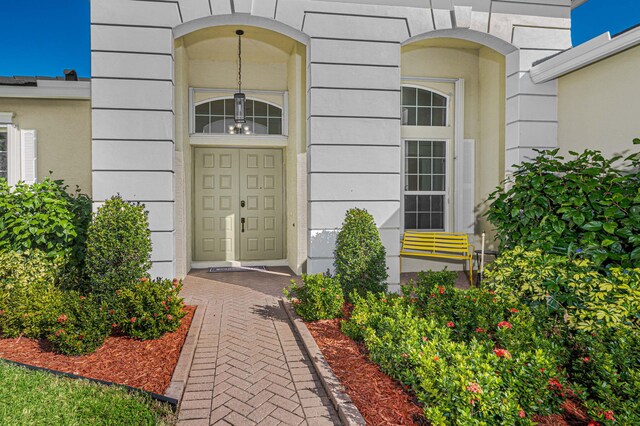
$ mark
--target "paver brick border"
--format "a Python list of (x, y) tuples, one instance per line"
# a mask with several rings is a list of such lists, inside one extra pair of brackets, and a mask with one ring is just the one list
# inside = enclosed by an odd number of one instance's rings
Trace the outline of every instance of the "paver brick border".
[(313, 337), (304, 323), (294, 312), (290, 303), (280, 297), (279, 302), (284, 309), (295, 330), (301, 339), (324, 388), (338, 413), (340, 419), (345, 426), (364, 426), (366, 423), (363, 417), (349, 396), (324, 357)]
[(196, 309), (188, 332), (186, 337), (177, 363), (174, 370), (170, 384), (165, 392), (165, 396), (176, 400), (178, 405), (180, 404), (191, 368), (204, 317), (208, 306), (208, 301), (195, 298), (185, 298), (185, 305), (195, 305)]

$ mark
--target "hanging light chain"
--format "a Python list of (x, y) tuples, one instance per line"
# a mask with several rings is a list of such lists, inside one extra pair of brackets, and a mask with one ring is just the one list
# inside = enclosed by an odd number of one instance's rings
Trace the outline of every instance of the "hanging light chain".
[(236, 33), (238, 34), (238, 92), (241, 93), (242, 91), (242, 47), (241, 36), (243, 35), (243, 31), (239, 29)]

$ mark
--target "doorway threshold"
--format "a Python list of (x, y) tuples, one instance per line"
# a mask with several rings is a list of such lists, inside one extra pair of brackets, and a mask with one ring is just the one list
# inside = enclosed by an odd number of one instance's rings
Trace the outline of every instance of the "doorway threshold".
[(240, 268), (244, 267), (267, 266), (288, 266), (288, 259), (282, 259), (280, 260), (271, 260), (249, 261), (194, 261), (190, 264), (192, 269), (204, 269), (220, 267), (236, 267)]

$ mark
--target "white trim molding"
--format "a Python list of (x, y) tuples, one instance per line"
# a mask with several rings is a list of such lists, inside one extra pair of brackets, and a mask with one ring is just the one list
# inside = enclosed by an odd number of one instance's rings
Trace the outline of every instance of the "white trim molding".
[(13, 118), (15, 114), (12, 112), (0, 112), (0, 125), (14, 124), (13, 123)]
[(547, 60), (532, 67), (530, 72), (532, 80), (536, 83), (543, 83), (555, 79), (609, 57), (640, 44), (640, 27), (621, 34), (613, 39), (608, 32), (601, 35), (581, 45), (563, 52)]
[(68, 99), (89, 100), (91, 97), (91, 85), (90, 81), (75, 81), (53, 80), (37, 80), (37, 86), (0, 86), (0, 97), (15, 98), (63, 99)]

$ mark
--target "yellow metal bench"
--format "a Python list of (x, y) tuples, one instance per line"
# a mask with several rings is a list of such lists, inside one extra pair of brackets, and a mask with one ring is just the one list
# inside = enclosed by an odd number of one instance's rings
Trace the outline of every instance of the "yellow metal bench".
[(402, 257), (425, 257), (442, 258), (458, 260), (467, 260), (469, 263), (469, 274), (471, 286), (473, 283), (473, 275), (472, 258), (474, 251), (474, 246), (469, 244), (467, 234), (455, 233), (432, 232), (406, 231), (402, 240), (402, 247), (400, 253), (400, 272), (402, 272)]

